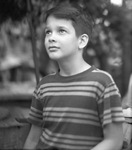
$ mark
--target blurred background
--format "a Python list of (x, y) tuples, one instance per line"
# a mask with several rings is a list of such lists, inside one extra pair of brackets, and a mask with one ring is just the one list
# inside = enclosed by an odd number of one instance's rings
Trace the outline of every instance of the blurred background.
[(0, 0), (0, 149), (17, 149), (22, 148), (23, 143), (27, 134), (29, 125), (25, 118), (27, 118), (31, 102), (32, 93), (40, 79), (44, 76), (50, 73), (56, 72), (58, 68), (57, 64), (49, 59), (45, 50), (44, 44), (44, 34), (43, 30), (44, 28), (43, 15), (48, 9), (65, 1), (69, 1), (71, 3), (78, 3), (85, 11), (89, 11), (95, 21), (92, 39), (87, 46), (87, 50), (84, 54), (85, 60), (90, 64), (109, 72), (113, 77), (120, 91), (122, 98), (122, 102), (123, 108), (127, 108), (128, 106), (132, 106), (132, 100), (128, 99), (128, 96), (132, 91), (130, 91), (132, 80), (131, 76), (132, 70), (132, 0)]

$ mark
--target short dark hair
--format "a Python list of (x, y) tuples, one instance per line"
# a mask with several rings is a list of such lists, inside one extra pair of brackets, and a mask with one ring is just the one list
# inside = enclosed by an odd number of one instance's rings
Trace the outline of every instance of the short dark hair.
[(83, 34), (87, 34), (89, 37), (90, 38), (92, 34), (93, 22), (93, 20), (90, 14), (89, 13), (84, 11), (83, 8), (82, 8), (78, 5), (74, 5), (67, 3), (65, 4), (61, 4), (48, 10), (45, 14), (45, 22), (46, 22), (49, 16), (55, 16), (53, 17), (64, 19), (71, 20), (74, 28), (75, 28), (76, 34), (78, 36), (82, 35)]

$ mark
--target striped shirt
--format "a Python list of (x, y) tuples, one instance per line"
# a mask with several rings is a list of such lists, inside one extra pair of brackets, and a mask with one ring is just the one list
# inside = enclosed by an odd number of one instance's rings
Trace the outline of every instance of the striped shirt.
[(59, 73), (52, 75), (47, 76), (42, 79), (34, 92), (30, 111), (29, 116), (29, 121), (33, 124), (40, 126), (44, 129), (40, 138), (41, 143), (44, 149), (54, 147), (60, 150), (89, 150), (95, 146), (103, 140), (103, 128), (104, 126), (113, 122), (123, 122), (124, 120), (121, 104), (120, 95), (119, 91), (111, 75), (92, 66), (91, 68), (79, 74), (67, 77), (60, 76)]

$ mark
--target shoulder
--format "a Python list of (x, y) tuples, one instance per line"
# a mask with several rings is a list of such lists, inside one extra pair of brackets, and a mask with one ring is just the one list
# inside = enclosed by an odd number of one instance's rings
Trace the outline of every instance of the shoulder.
[(49, 74), (43, 77), (39, 82), (37, 86), (37, 90), (38, 89), (45, 84), (47, 84), (55, 81), (56, 73), (51, 73), (53, 74)]
[(55, 72), (54, 74), (50, 74), (45, 76), (40, 80), (33, 93), (33, 97), (35, 97), (37, 99), (41, 99), (41, 95), (40, 97), (41, 94), (41, 90), (42, 92), (43, 90), (46, 86), (51, 86), (49, 85), (53, 82), (55, 82), (56, 78), (55, 80), (56, 74)]
[(92, 72), (92, 76), (96, 79), (95, 80), (99, 82), (105, 86), (107, 86), (112, 83), (114, 83), (114, 80), (112, 76), (109, 72), (105, 71), (102, 70), (95, 67), (94, 68)]

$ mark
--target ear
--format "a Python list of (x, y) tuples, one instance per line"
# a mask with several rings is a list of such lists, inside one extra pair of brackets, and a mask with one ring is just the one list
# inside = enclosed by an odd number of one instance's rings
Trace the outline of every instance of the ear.
[(89, 39), (89, 36), (86, 34), (82, 34), (79, 38), (79, 49), (83, 49), (88, 43)]

